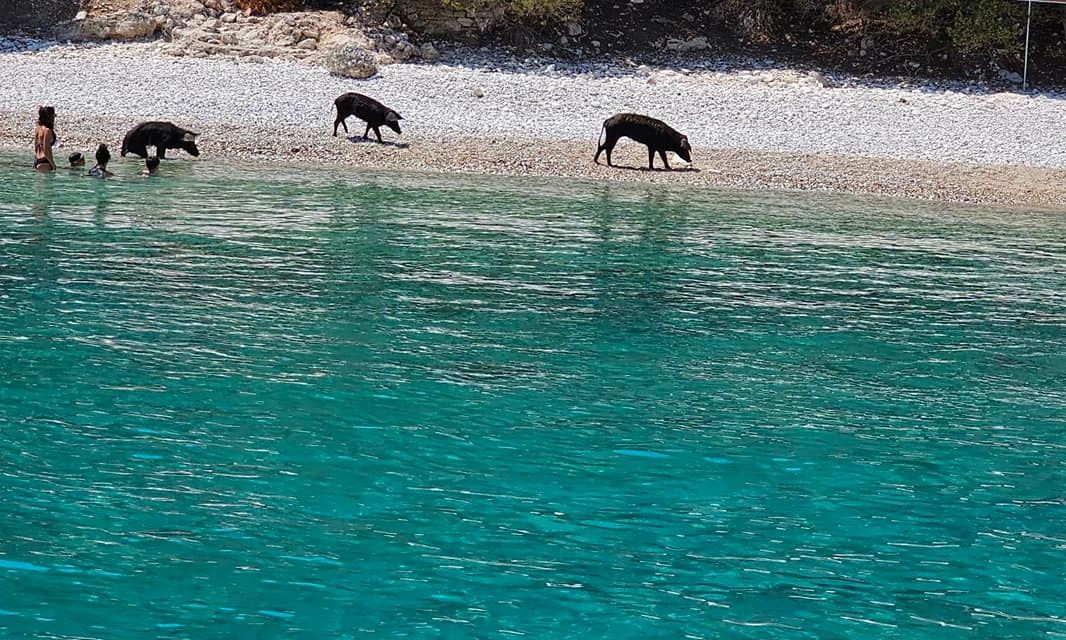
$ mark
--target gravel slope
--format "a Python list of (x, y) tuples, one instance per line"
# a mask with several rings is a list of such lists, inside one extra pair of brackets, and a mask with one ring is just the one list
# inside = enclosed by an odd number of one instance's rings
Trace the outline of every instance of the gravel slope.
[[(296, 62), (174, 58), (158, 53), (156, 43), (90, 46), (59, 45), (32, 52), (0, 53), (0, 145), (25, 147), (37, 104), (54, 104), (59, 114), (57, 129), (64, 144), (86, 150), (97, 139), (119, 144), (123, 130), (143, 119), (163, 119), (203, 130), (204, 159), (216, 155), (252, 155), (419, 169), (585, 176), (623, 180), (682, 181), (731, 186), (757, 186), (885, 193), (963, 201), (1066, 203), (1066, 191), (1049, 182), (1066, 183), (1066, 149), (1054, 134), (1066, 129), (1066, 110), (1060, 98), (1003, 93), (979, 93), (923, 87), (865, 87), (845, 78), (833, 78), (828, 88), (820, 75), (788, 70), (653, 69), (623, 65), (563, 65), (497, 58), (481, 53), (453, 53), (438, 65), (406, 64), (384, 67), (379, 76), (363, 82), (335, 77), (318, 68)], [(675, 173), (609, 170), (590, 163), (603, 118), (619, 111), (634, 111), (660, 117), (691, 137), (698, 171)], [(404, 147), (357, 144), (330, 136), (332, 99), (347, 90), (371, 94), (404, 114)], [(623, 142), (618, 160), (640, 166), (646, 160), (643, 150)], [(348, 121), (353, 134), (363, 133), (358, 120)]]

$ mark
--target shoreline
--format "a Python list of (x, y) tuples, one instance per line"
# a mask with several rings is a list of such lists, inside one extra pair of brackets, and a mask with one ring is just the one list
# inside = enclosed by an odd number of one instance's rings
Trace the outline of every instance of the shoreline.
[[(915, 200), (1066, 209), (1066, 170), (1029, 167), (964, 165), (854, 156), (820, 155), (738, 149), (694, 149), (694, 166), (688, 169), (679, 159), (672, 163), (673, 171), (657, 170), (650, 171), (641, 166), (646, 160), (645, 146), (623, 140), (615, 150), (615, 168), (592, 162), (596, 144), (581, 140), (551, 141), (536, 139), (467, 136), (424, 138), (386, 135), (386, 144), (329, 136), (308, 141), (308, 131), (301, 129), (263, 129), (221, 124), (192, 123), (204, 136), (199, 160), (179, 150), (168, 154), (191, 162), (232, 160), (450, 174), (591, 180), (612, 183), (651, 184), (722, 189), (789, 191), (906, 198)], [(81, 150), (90, 166), (97, 140), (108, 141), (115, 162), (142, 162), (136, 157), (119, 158), (118, 151), (125, 130), (137, 122), (126, 119), (114, 120), (67, 118), (56, 155), (61, 168), (67, 154)], [(29, 168), (32, 154), (26, 137), (17, 135), (23, 115), (0, 111), (0, 151), (25, 154)], [(103, 135), (63, 134), (65, 127), (72, 131), (90, 129)], [(228, 136), (230, 142), (223, 146), (212, 139), (215, 134)], [(266, 133), (274, 137), (270, 145), (261, 143)]]
[[(87, 46), (58, 45), (41, 51), (0, 54), (0, 98), (0, 150), (27, 153), (37, 104), (57, 106), (58, 162), (77, 150), (90, 162), (97, 142), (108, 142), (116, 159), (124, 133), (141, 120), (165, 119), (200, 133), (201, 159), (272, 161), (426, 172), (580, 179), (612, 182), (684, 185), (692, 187), (785, 190), (902, 197), (930, 201), (1066, 208), (1066, 152), (1046, 132), (1066, 123), (1058, 99), (993, 93), (981, 95), (929, 88), (829, 88), (806, 72), (788, 70), (704, 72), (663, 68), (605, 73), (601, 65), (560, 69), (552, 65), (521, 72), (502, 62), (496, 71), (447, 60), (436, 64), (391, 64), (370, 80), (343, 79), (299, 62), (248, 63), (228, 58), (176, 58), (162, 54), (154, 43)], [(672, 156), (674, 171), (646, 170), (646, 147), (624, 139), (615, 150), (616, 169), (592, 163), (603, 117), (629, 110), (661, 116), (693, 140), (694, 171)], [(371, 94), (403, 114), (404, 135), (382, 130), (387, 144), (359, 141), (364, 126), (354, 116), (347, 121), (352, 137), (332, 137), (332, 98), (348, 90)]]

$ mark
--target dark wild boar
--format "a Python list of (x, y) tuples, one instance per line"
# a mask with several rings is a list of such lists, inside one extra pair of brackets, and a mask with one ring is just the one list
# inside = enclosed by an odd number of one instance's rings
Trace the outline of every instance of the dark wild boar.
[(156, 147), (156, 156), (161, 159), (165, 158), (166, 149), (181, 149), (196, 157), (200, 154), (195, 142), (199, 134), (179, 127), (169, 122), (150, 121), (139, 124), (127, 133), (122, 143), (121, 156), (125, 157), (128, 152), (145, 159), (148, 155), (147, 147), (152, 146)]
[(607, 166), (613, 166), (611, 156), (613, 149), (621, 137), (627, 137), (648, 146), (649, 169), (654, 169), (654, 156), (657, 151), (667, 171), (671, 168), (667, 160), (666, 151), (672, 151), (687, 162), (691, 163), (691, 148), (688, 138), (658, 119), (638, 114), (628, 113), (621, 113), (608, 118), (603, 124), (600, 137), (605, 139), (599, 145), (594, 160), (598, 165), (600, 154), (606, 150)]
[(368, 139), (369, 130), (373, 129), (379, 142), (383, 142), (380, 132), (379, 127), (385, 125), (401, 135), (399, 120), (403, 119), (396, 111), (387, 107), (374, 99), (360, 93), (345, 93), (336, 99), (334, 105), (337, 112), (333, 135), (337, 137), (337, 127), (342, 124), (347, 135), (348, 129), (344, 120), (348, 117), (353, 115), (367, 123), (363, 138)]

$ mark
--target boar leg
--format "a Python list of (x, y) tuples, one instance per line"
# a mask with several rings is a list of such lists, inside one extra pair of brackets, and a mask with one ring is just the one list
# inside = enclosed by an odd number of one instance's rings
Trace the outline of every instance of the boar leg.
[(665, 150), (660, 149), (658, 153), (659, 153), (660, 157), (661, 158), (665, 168), (668, 170), (672, 170), (668, 162), (667, 156)]
[(342, 117), (339, 113), (334, 124), (333, 136), (336, 137), (337, 133), (338, 125), (343, 126), (346, 134), (350, 133), (349, 132), (345, 120), (346, 116)]
[(379, 143), (383, 143), (383, 140), (381, 136), (379, 126), (374, 126), (373, 128)]
[(649, 160), (649, 170), (654, 170), (654, 159), (655, 149), (649, 146), (648, 148)]
[(166, 147), (165, 145), (157, 145), (156, 150), (156, 156), (161, 160), (165, 159), (165, 155)]
[(598, 147), (594, 162), (598, 162), (599, 157), (601, 152), (605, 151), (607, 159), (607, 166), (612, 167), (612, 155), (613, 149), (618, 141), (618, 137), (613, 137), (608, 134), (603, 144)]

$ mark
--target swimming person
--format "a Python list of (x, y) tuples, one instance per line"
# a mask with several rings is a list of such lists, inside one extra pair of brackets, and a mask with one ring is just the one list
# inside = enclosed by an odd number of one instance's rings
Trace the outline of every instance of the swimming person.
[(98, 147), (95, 154), (96, 164), (88, 173), (89, 176), (103, 178), (114, 177), (113, 173), (106, 169), (111, 157), (108, 148), (106, 144), (101, 143)]
[(55, 112), (54, 107), (48, 106), (39, 107), (37, 125), (34, 131), (34, 151), (35, 155), (34, 168), (38, 171), (54, 171), (56, 167), (53, 156), (52, 147), (56, 144), (55, 123)]
[(86, 164), (85, 163), (84, 155), (79, 152), (75, 152), (71, 154), (68, 157), (70, 169), (82, 167)]
[(146, 159), (146, 168), (141, 171), (139, 175), (145, 177), (156, 175), (160, 162), (159, 158), (155, 156), (151, 156)]

